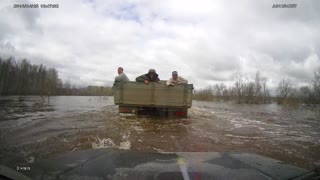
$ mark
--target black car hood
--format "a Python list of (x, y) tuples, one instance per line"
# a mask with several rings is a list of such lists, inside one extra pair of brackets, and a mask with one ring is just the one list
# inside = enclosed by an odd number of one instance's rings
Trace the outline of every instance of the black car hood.
[(30, 166), (31, 170), (22, 173), (32, 179), (288, 179), (296, 177), (300, 177), (304, 174), (308, 174), (307, 170), (280, 162), (280, 161), (254, 154), (242, 153), (234, 153), (230, 152), (226, 153), (210, 152), (184, 152), (164, 153), (140, 152), (124, 150), (102, 149), (92, 149), (65, 153), (48, 159), (36, 162)]

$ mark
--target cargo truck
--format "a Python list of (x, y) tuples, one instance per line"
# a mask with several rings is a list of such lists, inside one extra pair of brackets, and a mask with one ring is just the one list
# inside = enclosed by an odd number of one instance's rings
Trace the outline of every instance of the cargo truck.
[(152, 82), (148, 84), (137, 82), (128, 81), (128, 82), (115, 83), (114, 87), (114, 103), (119, 106), (119, 113), (129, 113), (138, 115), (141, 114), (156, 114), (170, 116), (183, 117), (187, 117), (188, 113), (188, 108), (192, 107), (193, 84), (186, 84), (167, 87), (165, 80), (160, 82), (162, 83)]

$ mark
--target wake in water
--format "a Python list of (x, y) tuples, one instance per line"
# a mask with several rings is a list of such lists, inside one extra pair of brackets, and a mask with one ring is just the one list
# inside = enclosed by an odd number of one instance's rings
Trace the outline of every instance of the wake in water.
[[(11, 164), (14, 168), (16, 164), (29, 164), (62, 152), (102, 148), (126, 149), (134, 151), (151, 152), (218, 152), (231, 151), (254, 153), (281, 160), (288, 163), (311, 169), (314, 162), (320, 159), (320, 120), (316, 112), (305, 110), (287, 111), (276, 105), (241, 105), (194, 101), (193, 106), (189, 111), (189, 117), (184, 119), (171, 119), (142, 116), (123, 116), (119, 115), (111, 97), (107, 99), (103, 99), (88, 97), (81, 97), (77, 100), (69, 101), (68, 97), (58, 98), (51, 100), (51, 111), (21, 112), (20, 111), (7, 113), (1, 111), (3, 119), (0, 123), (1, 136), (0, 159), (2, 164)], [(10, 103), (5, 106), (15, 106), (19, 103)], [(63, 109), (59, 106), (64, 103)], [(69, 102), (64, 104), (65, 100)]]

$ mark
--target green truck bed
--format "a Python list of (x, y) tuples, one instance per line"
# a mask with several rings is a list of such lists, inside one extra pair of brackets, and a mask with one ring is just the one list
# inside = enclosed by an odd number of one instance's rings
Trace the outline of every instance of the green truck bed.
[[(114, 103), (119, 106), (119, 112), (121, 111), (121, 107), (141, 108), (152, 107), (168, 109), (186, 109), (191, 107), (192, 103), (193, 85), (191, 84), (172, 86), (174, 87), (167, 87), (165, 81), (161, 81), (161, 84), (157, 83), (151, 83), (147, 85), (143, 83), (134, 82), (130, 82), (116, 83), (114, 87)], [(139, 109), (135, 109), (134, 112), (137, 110)]]

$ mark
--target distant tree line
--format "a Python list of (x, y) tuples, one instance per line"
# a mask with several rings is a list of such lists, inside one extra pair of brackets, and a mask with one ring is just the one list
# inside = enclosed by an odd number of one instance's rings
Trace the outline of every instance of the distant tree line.
[(80, 88), (72, 87), (68, 82), (64, 84), (63, 87), (58, 89), (57, 94), (58, 95), (77, 96), (111, 96), (113, 95), (113, 91), (111, 87), (97, 86), (91, 86)]
[(296, 104), (300, 103), (309, 104), (320, 104), (320, 66), (319, 69), (315, 72), (314, 73), (314, 78), (309, 86), (295, 87), (290, 79), (285, 79), (281, 80), (278, 86), (277, 91), (276, 102), (279, 104)]
[(228, 87), (222, 83), (206, 87), (206, 88), (195, 91), (194, 98), (196, 100), (221, 101), (233, 101), (238, 103), (257, 104), (264, 104), (268, 103), (275, 102), (279, 104), (320, 104), (320, 67), (314, 74), (314, 78), (309, 86), (298, 87), (294, 87), (292, 81), (288, 79), (281, 80), (276, 90), (276, 94), (273, 96), (270, 95), (270, 91), (267, 85), (267, 78), (261, 76), (259, 72), (257, 72), (254, 78), (250, 81), (247, 75), (243, 73), (238, 72), (233, 74), (233, 79), (234, 83), (233, 86)]
[(269, 103), (271, 101), (271, 97), (267, 85), (267, 77), (261, 77), (260, 72), (257, 72), (253, 81), (250, 81), (246, 74), (238, 72), (233, 74), (234, 86), (228, 87), (222, 83), (213, 85), (195, 92), (194, 98), (201, 100), (224, 101), (234, 101), (238, 103), (261, 104)]
[[(276, 90), (276, 95), (271, 97), (267, 83), (267, 78), (261, 76), (258, 71), (252, 81), (249, 78), (246, 74), (238, 72), (233, 75), (234, 86), (228, 87), (222, 83), (213, 85), (203, 89), (195, 91), (194, 99), (198, 100), (221, 101), (234, 101), (238, 103), (261, 104), (276, 102), (279, 104), (320, 104), (320, 68), (314, 73), (314, 77), (310, 86), (295, 87), (291, 80), (287, 79), (281, 80)], [(34, 65), (29, 63), (27, 59), (16, 61), (14, 57), (10, 57), (6, 59), (0, 58), (0, 95), (68, 95), (91, 96), (106, 96), (113, 95), (112, 87), (95, 86), (81, 87), (81, 88), (73, 86), (70, 82), (67, 81), (63, 83), (59, 77), (56, 68), (47, 68), (43, 65)]]
[(58, 73), (55, 68), (51, 68), (47, 69), (44, 65), (33, 65), (29, 63), (25, 58), (20, 61), (16, 61), (13, 57), (6, 59), (2, 59), (0, 56), (0, 95), (37, 95), (52, 94), (56, 94), (57, 89), (59, 84), (61, 84), (61, 80), (58, 77)]
[(0, 95), (61, 95), (95, 95), (99, 96), (108, 95), (112, 95), (112, 91), (111, 87), (107, 87), (89, 86), (85, 88), (77, 88), (73, 86), (68, 82), (63, 83), (61, 79), (59, 78), (57, 70), (54, 68), (47, 68), (43, 64), (38, 65), (30, 64), (27, 59), (24, 59), (16, 61), (14, 57), (10, 57), (6, 59), (0, 57)]

